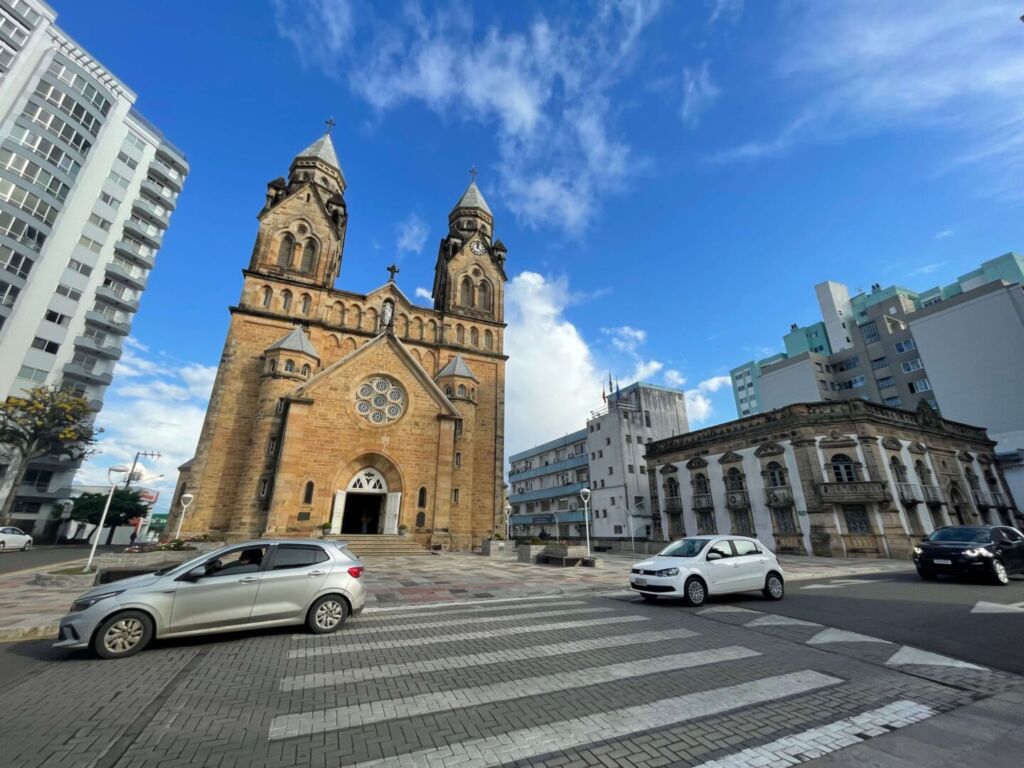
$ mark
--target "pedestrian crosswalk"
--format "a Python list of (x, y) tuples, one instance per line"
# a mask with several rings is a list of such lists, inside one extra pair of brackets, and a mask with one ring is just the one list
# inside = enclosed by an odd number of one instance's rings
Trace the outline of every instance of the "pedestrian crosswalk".
[[(530, 764), (599, 763), (634, 768), (680, 762), (716, 766), (792, 765), (923, 720), (955, 705), (936, 685), (881, 666), (872, 669), (869, 682), (855, 681), (858, 661), (719, 622), (725, 608), (704, 618), (688, 611), (594, 598), (514, 602), (385, 611), (363, 615), (332, 636), (292, 635), (274, 701), (279, 703), (264, 732), (267, 742), (337, 744), (346, 767), (481, 768), (528, 760)], [(747, 610), (767, 629), (786, 625)]]

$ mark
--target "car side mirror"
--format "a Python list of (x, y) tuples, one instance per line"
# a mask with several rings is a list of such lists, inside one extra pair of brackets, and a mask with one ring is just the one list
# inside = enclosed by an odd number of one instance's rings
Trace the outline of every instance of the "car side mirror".
[(710, 552), (707, 556), (707, 561), (720, 560), (723, 556), (718, 552)]
[(194, 582), (207, 575), (205, 564), (194, 568), (187, 572), (182, 576), (182, 580)]

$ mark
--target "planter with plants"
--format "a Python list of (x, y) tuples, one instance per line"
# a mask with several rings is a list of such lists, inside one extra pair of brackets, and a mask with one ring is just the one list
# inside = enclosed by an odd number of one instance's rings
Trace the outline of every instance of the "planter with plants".
[(482, 554), (486, 556), (493, 556), (501, 554), (505, 551), (505, 542), (500, 534), (494, 536), (490, 539), (482, 541)]
[(543, 554), (556, 557), (569, 558), (585, 558), (587, 555), (585, 546), (566, 542), (553, 541), (547, 544), (543, 550)]
[(517, 554), (519, 562), (535, 563), (537, 556), (546, 548), (546, 542), (540, 539), (531, 539), (527, 542), (522, 543), (517, 546)]
[(398, 532), (400, 536), (406, 536), (408, 532), (408, 526), (404, 524), (398, 526)]
[(321, 533), (321, 537), (326, 537), (330, 533), (331, 527), (331, 523), (327, 522), (329, 523), (324, 523), (319, 526)]

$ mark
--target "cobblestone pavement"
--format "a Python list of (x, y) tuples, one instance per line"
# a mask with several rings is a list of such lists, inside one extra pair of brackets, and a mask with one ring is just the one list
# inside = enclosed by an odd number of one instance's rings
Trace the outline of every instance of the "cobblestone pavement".
[[(561, 568), (519, 563), (513, 555), (491, 558), (469, 553), (448, 553), (441, 555), (367, 558), (365, 580), (369, 593), (369, 608), (425, 603), (589, 593), (621, 588), (626, 583), (629, 566), (643, 557), (630, 554), (603, 554), (600, 568)], [(56, 630), (57, 623), (75, 597), (89, 587), (92, 577), (78, 578), (78, 583), (48, 586), (41, 585), (37, 572), (0, 576), (0, 642), (51, 636)], [(902, 561), (803, 557), (782, 557), (788, 581), (859, 575), (913, 569), (910, 564)], [(76, 581), (71, 577), (61, 577), (68, 582)]]
[[(32, 658), (31, 673), (16, 677), (0, 694), (0, 711), (4, 711), (3, 768), (116, 768), (188, 766), (274, 768), (297, 766), (521, 767), (792, 766), (910, 727), (1018, 684), (1021, 679), (876, 640), (728, 604), (693, 610), (665, 602), (647, 604), (621, 592), (610, 596), (580, 595), (436, 606), (406, 606), (364, 614), (335, 635), (315, 636), (289, 631), (254, 633), (188, 642), (164, 642), (130, 659), (106, 663), (78, 653), (48, 663)], [(29, 657), (45, 653), (35, 644), (7, 647)]]

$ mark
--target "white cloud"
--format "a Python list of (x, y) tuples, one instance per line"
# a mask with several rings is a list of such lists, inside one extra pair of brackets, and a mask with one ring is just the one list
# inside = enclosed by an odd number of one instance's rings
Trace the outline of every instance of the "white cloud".
[(705, 111), (717, 100), (720, 90), (711, 77), (708, 62), (704, 62), (699, 69), (684, 67), (683, 74), (683, 98), (680, 113), (683, 122), (691, 128), (695, 128), (699, 121), (700, 115)]
[(664, 367), (662, 362), (654, 360), (638, 360), (629, 380), (635, 382), (644, 381), (648, 380), (660, 371)]
[(155, 508), (166, 511), (177, 479), (177, 467), (192, 457), (195, 450), (217, 368), (191, 363), (182, 364), (160, 355), (147, 357), (148, 347), (132, 339), (125, 343), (124, 354), (117, 367), (113, 384), (107, 392), (103, 409), (98, 418), (98, 425), (104, 429), (97, 446), (98, 453), (83, 466), (75, 481), (86, 484), (105, 484), (107, 468), (116, 464), (130, 465), (137, 451), (160, 452), (161, 458), (144, 458), (139, 463), (145, 476), (163, 474), (164, 478), (142, 482), (145, 487), (159, 490), (162, 495)]
[(421, 253), (427, 241), (429, 230), (424, 220), (415, 213), (411, 213), (407, 218), (396, 226), (396, 248), (399, 254), (408, 252)]
[(431, 290), (423, 287), (416, 287), (414, 293), (414, 297), (426, 300), (432, 300), (433, 296)]
[(948, 228), (940, 231), (935, 234), (935, 239), (944, 239), (950, 236), (954, 233), (954, 229), (948, 229)]
[(814, 94), (795, 109), (795, 117), (772, 139), (753, 141), (722, 155), (723, 159), (753, 158), (784, 152), (800, 141), (836, 141), (857, 134), (912, 130), (943, 131), (955, 140), (960, 154), (936, 169), (939, 173), (961, 165), (978, 164), (990, 178), (985, 186), (996, 193), (1020, 198), (1024, 192), (1018, 181), (1024, 174), (1024, 48), (1020, 44), (1019, 13), (1008, 0), (920, 0), (895, 4), (886, 0), (853, 0), (841, 3), (801, 1), (787, 17), (789, 42), (778, 60), (777, 74), (801, 91)]
[(638, 347), (646, 341), (647, 335), (644, 330), (634, 328), (628, 325), (619, 327), (601, 329), (603, 333), (611, 337), (611, 344), (619, 351), (631, 353), (636, 351)]
[(665, 382), (668, 386), (675, 387), (681, 387), (686, 383), (686, 378), (679, 371), (672, 369), (665, 370), (664, 377)]
[(729, 376), (715, 376), (700, 382), (696, 387), (685, 391), (685, 396), (688, 420), (691, 427), (706, 424), (714, 414), (714, 400), (708, 395), (716, 393), (726, 387), (731, 387), (731, 380)]
[(940, 269), (947, 262), (937, 262), (923, 265), (911, 270), (908, 274), (909, 277), (913, 277), (932, 274)]
[(731, 23), (735, 23), (742, 15), (744, 8), (744, 0), (713, 0), (711, 13), (708, 20), (708, 24), (713, 24), (720, 20)]
[(566, 279), (552, 279), (533, 272), (522, 272), (514, 277), (506, 286), (506, 319), (509, 324), (505, 338), (505, 352), (511, 358), (507, 370), (506, 405), (506, 446), (508, 455), (583, 427), (590, 411), (600, 406), (601, 377), (596, 371), (591, 351), (579, 331), (563, 314), (570, 294)]
[[(555, 226), (571, 237), (583, 231), (599, 207), (601, 198), (622, 188), (638, 165), (628, 144), (613, 137), (609, 92), (631, 70), (640, 37), (660, 9), (660, 0), (603, 0), (583, 25), (569, 21), (553, 23), (540, 13), (520, 28), (476, 27), (470, 8), (442, 9), (429, 13), (411, 4), (399, 15), (369, 25), (371, 30), (339, 45), (329, 45), (318, 63), (328, 72), (348, 71), (351, 89), (382, 114), (411, 102), (423, 104), (444, 120), (466, 120), (493, 126), (498, 153), (497, 169), (502, 200), (526, 226)], [(277, 0), (279, 31), (296, 46), (305, 61), (310, 39), (319, 40), (317, 16), (333, 14), (324, 0), (299, 0), (295, 21), (284, 25), (280, 19), (283, 0)], [(353, 26), (348, 8), (333, 27), (351, 33)], [(485, 195), (492, 193), (486, 180), (481, 181)], [(306, 29), (307, 35), (294, 34), (297, 28)]]
[(349, 0), (272, 0), (275, 22), (278, 33), (293, 44), (303, 64), (326, 68), (344, 51), (352, 36), (354, 24)]

